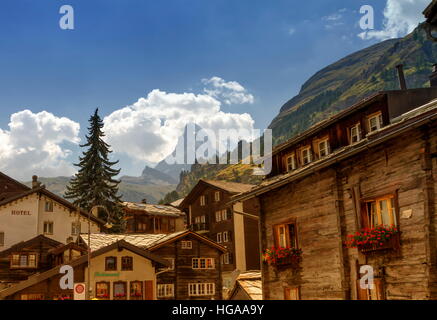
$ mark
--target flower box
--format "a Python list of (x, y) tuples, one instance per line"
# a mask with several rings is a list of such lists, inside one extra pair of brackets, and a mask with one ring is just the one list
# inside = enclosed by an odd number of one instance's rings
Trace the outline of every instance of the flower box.
[(293, 248), (285, 248), (277, 247), (279, 248), (272, 247), (274, 248), (268, 249), (264, 252), (264, 261), (270, 265), (278, 267), (288, 267), (297, 268), (301, 260), (302, 250)]
[(357, 248), (364, 254), (372, 253), (377, 252), (389, 250), (393, 250), (397, 251), (400, 247), (400, 234), (396, 227), (376, 226), (378, 227), (364, 229), (352, 235), (348, 235), (348, 239), (345, 243), (346, 248)]

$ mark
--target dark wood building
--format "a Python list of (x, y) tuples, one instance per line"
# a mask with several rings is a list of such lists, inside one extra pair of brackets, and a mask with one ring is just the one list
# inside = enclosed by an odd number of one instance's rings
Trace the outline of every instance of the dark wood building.
[(141, 203), (123, 202), (126, 222), (126, 233), (151, 234), (168, 234), (184, 230), (186, 223), (185, 213), (174, 207), (169, 205), (160, 205)]
[[(437, 299), (436, 247), (437, 107), (437, 88), (432, 88), (380, 92), (335, 115), (276, 148), (273, 153), (273, 170), (269, 177), (258, 186), (250, 191), (235, 197), (233, 201), (257, 200), (260, 214), (261, 248), (267, 260), (262, 266), (264, 299), (373, 299)], [(362, 266), (370, 266), (374, 273), (374, 287), (363, 289), (360, 283)]]
[(27, 241), (21, 242), (0, 253), (0, 290), (6, 288), (26, 279), (33, 274), (40, 273), (48, 270), (53, 267), (53, 257), (49, 251), (53, 249), (63, 245), (63, 244), (55, 240), (54, 240), (41, 235)]
[(190, 230), (204, 235), (210, 239), (226, 247), (228, 251), (223, 257), (223, 270), (224, 288), (228, 290), (233, 287), (235, 280), (239, 273), (248, 270), (259, 270), (260, 266), (258, 220), (257, 216), (258, 212), (254, 201), (247, 201), (244, 203), (238, 203), (230, 204), (231, 197), (242, 192), (251, 190), (254, 186), (252, 185), (223, 181), (201, 180), (198, 183), (184, 199), (180, 205), (180, 208), (187, 213)]

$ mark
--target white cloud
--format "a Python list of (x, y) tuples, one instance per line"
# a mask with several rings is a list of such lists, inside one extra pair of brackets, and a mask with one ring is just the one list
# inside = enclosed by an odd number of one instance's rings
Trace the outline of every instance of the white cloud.
[(251, 104), (254, 103), (254, 96), (248, 93), (246, 89), (242, 85), (235, 81), (231, 81), (227, 82), (223, 79), (219, 77), (213, 77), (209, 79), (203, 79), (202, 83), (207, 86), (204, 90), (205, 93), (218, 100), (223, 101), (223, 103), (230, 105), (231, 104), (243, 104), (247, 103)]
[(323, 17), (322, 20), (327, 21), (337, 21), (341, 19), (343, 17), (342, 14), (338, 13), (333, 13), (335, 14), (332, 14), (328, 16)]
[(288, 33), (291, 37), (291, 35), (295, 34), (296, 30), (295, 28), (291, 27), (288, 29)]
[(74, 167), (64, 159), (70, 155), (71, 151), (62, 146), (63, 142), (68, 142), (76, 144), (80, 142), (79, 135), (80, 125), (77, 123), (65, 117), (60, 118), (55, 116), (51, 113), (44, 111), (35, 114), (28, 110), (24, 110), (13, 114), (10, 119), (9, 130), (4, 130), (0, 129), (0, 170), (5, 172), (15, 178), (23, 180), (29, 180), (33, 174), (44, 176), (71, 175), (75, 172)]
[(396, 38), (404, 36), (414, 30), (420, 22), (424, 20), (422, 13), (425, 8), (429, 4), (429, 0), (387, 0), (386, 6), (384, 10), (384, 15), (383, 30), (373, 30), (365, 31), (357, 35), (364, 40), (374, 39), (381, 40), (386, 40), (392, 38)]
[[(179, 139), (183, 134), (187, 124), (194, 123), (204, 129), (210, 129), (217, 133), (219, 129), (252, 129), (254, 122), (249, 114), (224, 113), (221, 109), (221, 102), (210, 94), (179, 93), (167, 93), (160, 90), (153, 90), (144, 98), (140, 98), (136, 103), (116, 111), (104, 118), (107, 141), (112, 147), (115, 152), (125, 153), (131, 158), (155, 163), (163, 159), (173, 152)], [(218, 78), (210, 78), (212, 84), (237, 93), (245, 93), (244, 88), (236, 82), (225, 82)], [(237, 96), (237, 101), (244, 101), (248, 99)]]

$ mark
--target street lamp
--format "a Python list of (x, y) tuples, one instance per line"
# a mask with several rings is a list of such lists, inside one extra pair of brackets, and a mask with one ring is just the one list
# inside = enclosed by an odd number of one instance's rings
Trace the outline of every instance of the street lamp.
[(104, 226), (108, 229), (112, 228), (112, 224), (109, 221), (110, 214), (109, 213), (106, 207), (102, 205), (94, 205), (88, 212), (88, 249), (87, 266), (88, 270), (87, 271), (87, 281), (86, 285), (87, 289), (86, 296), (86, 300), (90, 300), (90, 279), (91, 273), (90, 271), (91, 257), (91, 214), (94, 210), (99, 208), (104, 210), (107, 214), (107, 222)]

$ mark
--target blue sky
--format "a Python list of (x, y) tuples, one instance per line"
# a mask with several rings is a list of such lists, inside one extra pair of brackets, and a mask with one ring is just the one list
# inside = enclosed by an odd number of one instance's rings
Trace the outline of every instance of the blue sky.
[[(383, 29), (389, 15), (383, 13), (387, 1), (315, 0), (300, 1), (292, 0), (261, 1), (257, 0), (87, 0), (1, 0), (0, 5), (0, 109), (1, 113), (0, 122), (0, 161), (4, 157), (0, 170), (23, 178), (31, 172), (22, 169), (30, 159), (37, 161), (28, 169), (41, 175), (71, 174), (69, 163), (76, 160), (78, 155), (77, 138), (83, 138), (89, 116), (97, 106), (104, 117), (113, 115), (110, 129), (113, 136), (118, 119), (114, 113), (148, 95), (153, 89), (159, 89), (158, 98), (168, 97), (165, 93), (205, 95), (205, 79), (220, 78), (226, 83), (236, 82), (244, 88), (243, 94), (254, 98), (248, 102), (224, 103), (218, 95), (214, 97), (220, 104), (220, 112), (234, 114), (231, 123), (249, 123), (238, 115), (248, 113), (253, 121), (252, 127), (265, 129), (284, 103), (298, 93), (301, 85), (314, 73), (344, 56), (381, 40), (378, 36), (365, 40), (359, 37), (359, 10), (362, 5), (372, 5), (375, 10), (375, 29)], [(114, 137), (114, 147), (125, 174), (138, 175), (145, 163), (155, 162), (166, 151), (155, 152), (155, 157), (139, 156), (123, 148), (123, 139), (131, 139), (129, 135)], [(45, 114), (39, 114), (37, 133), (26, 129), (14, 131), (9, 125), (11, 116), (27, 109), (32, 112), (16, 119), (22, 124), (35, 119), (35, 115), (45, 111), (55, 117), (51, 126), (58, 126), (61, 117), (65, 117), (62, 128), (49, 135), (39, 135), (44, 126)], [(60, 18), (59, 9), (64, 3), (74, 7), (75, 30), (61, 30), (58, 24)], [(35, 144), (19, 135), (27, 131), (32, 136), (52, 142)], [(31, 157), (23, 158), (23, 162), (12, 161), (12, 154), (26, 149)], [(418, 16), (426, 4), (426, 0), (417, 0)], [(39, 147), (46, 149), (43, 154), (31, 155)], [(139, 143), (139, 147), (152, 149), (157, 146)], [(135, 138), (149, 140), (146, 131), (143, 139), (138, 133)], [(138, 123), (133, 123), (129, 130), (134, 130)], [(53, 137), (65, 135), (63, 139)], [(79, 131), (74, 124), (80, 124)]]

